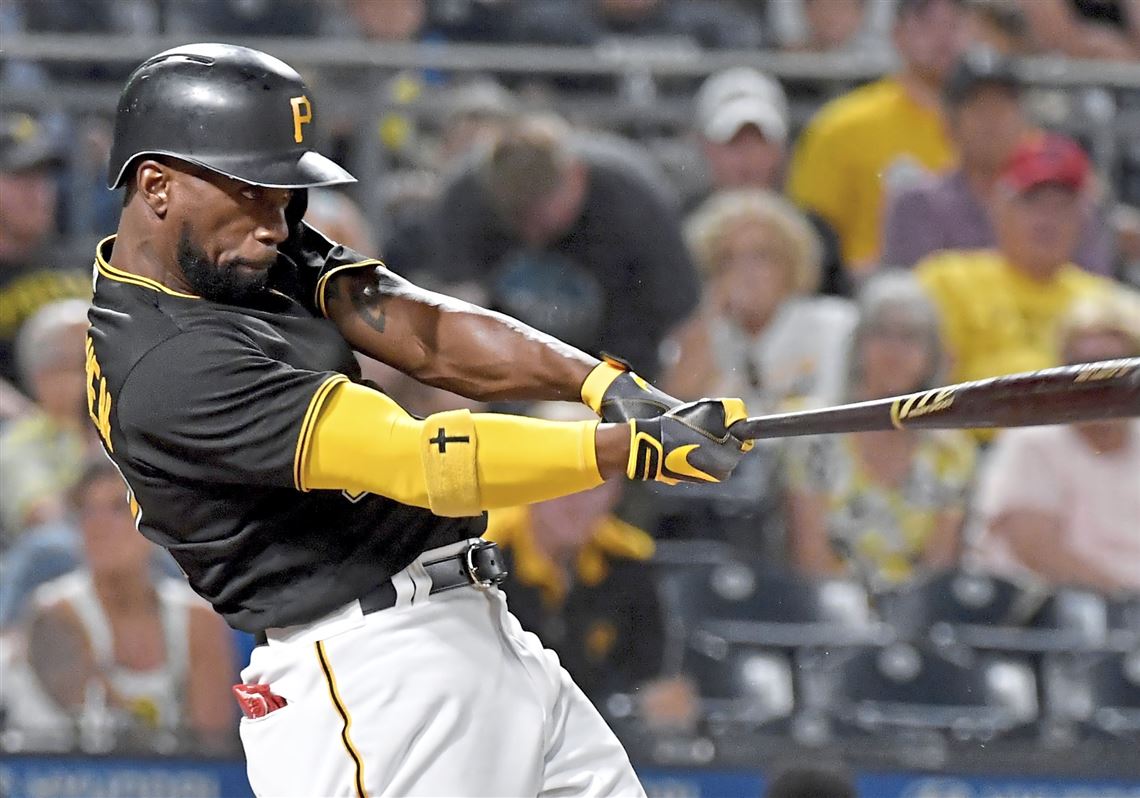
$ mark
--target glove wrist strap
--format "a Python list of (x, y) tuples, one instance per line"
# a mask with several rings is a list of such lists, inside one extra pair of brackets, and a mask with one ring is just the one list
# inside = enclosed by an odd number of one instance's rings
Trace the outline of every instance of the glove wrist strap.
[(628, 369), (607, 358), (594, 367), (586, 378), (581, 388), (581, 396), (583, 403), (596, 413), (601, 414), (601, 404), (605, 393), (616, 379), (627, 372)]
[(629, 459), (627, 465), (627, 477), (632, 480), (653, 481), (659, 478), (664, 456), (664, 449), (662, 441), (661, 418), (645, 420), (637, 420), (630, 422), (631, 435)]

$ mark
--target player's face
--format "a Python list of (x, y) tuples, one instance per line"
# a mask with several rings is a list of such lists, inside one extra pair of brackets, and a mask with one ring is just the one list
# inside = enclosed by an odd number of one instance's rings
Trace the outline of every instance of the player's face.
[(288, 232), (284, 213), (292, 192), (285, 189), (270, 189), (247, 184), (187, 164), (177, 169), (173, 183), (168, 220), (178, 226), (177, 259), (184, 276), (194, 293), (215, 301), (241, 303), (265, 289), (270, 268), (277, 259), (277, 246), (287, 238)]

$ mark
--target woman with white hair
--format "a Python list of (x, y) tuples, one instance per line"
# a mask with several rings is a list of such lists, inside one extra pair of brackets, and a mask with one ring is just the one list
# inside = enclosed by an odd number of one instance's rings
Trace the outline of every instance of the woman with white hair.
[[(978, 565), (1010, 575), (1024, 575), (1027, 571), (1049, 584), (1080, 586), (1099, 590), (1140, 592), (1140, 419), (1112, 419), (1072, 425), (1005, 430), (997, 439), (979, 486), (978, 513), (983, 531), (976, 550)], [(1116, 293), (1090, 298), (1075, 304), (1061, 322), (1060, 349), (1065, 364), (1140, 356), (1140, 296), (1121, 288)]]
[(688, 219), (686, 230), (687, 244), (705, 279), (705, 303), (667, 344), (666, 360), (671, 364), (662, 383), (663, 389), (685, 400), (718, 395), (741, 396), (754, 414), (808, 403), (836, 401), (842, 389), (847, 339), (856, 319), (854, 311), (844, 299), (813, 296), (820, 282), (821, 247), (818, 236), (804, 216), (784, 199), (764, 190), (735, 190), (715, 194)]
[(32, 413), (7, 425), (0, 437), (0, 522), (8, 542), (26, 528), (62, 518), (64, 514), (62, 496), (76, 478), (84, 455), (98, 447), (86, 410), (85, 342), (88, 302), (70, 298), (41, 307), (21, 328), (16, 341), (16, 357), (23, 388), (36, 405)]
[[(788, 535), (792, 560), (799, 569), (817, 576), (847, 575), (862, 579), (874, 591), (912, 578), (918, 570), (951, 567), (956, 563), (967, 494), (974, 470), (975, 454), (973, 441), (961, 431), (895, 430), (797, 439), (789, 442), (787, 477)], [(922, 390), (939, 385), (943, 356), (937, 311), (910, 273), (884, 272), (870, 279), (859, 296), (859, 320), (852, 339), (847, 399), (859, 402)]]

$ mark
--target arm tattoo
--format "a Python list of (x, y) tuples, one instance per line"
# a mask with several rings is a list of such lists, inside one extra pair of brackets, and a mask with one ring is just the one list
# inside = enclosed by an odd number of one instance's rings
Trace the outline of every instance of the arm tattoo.
[(382, 292), (377, 285), (366, 278), (359, 278), (350, 280), (341, 280), (341, 296), (349, 299), (358, 316), (373, 329), (380, 333), (384, 332), (386, 324), (386, 312), (385, 307), (389, 296)]

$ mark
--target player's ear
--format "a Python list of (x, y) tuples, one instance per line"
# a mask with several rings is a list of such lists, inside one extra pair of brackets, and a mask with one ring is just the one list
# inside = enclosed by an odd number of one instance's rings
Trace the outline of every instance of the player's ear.
[(139, 196), (155, 214), (161, 218), (165, 216), (168, 210), (170, 184), (173, 177), (173, 171), (167, 165), (155, 160), (148, 159), (140, 162), (136, 170), (136, 190)]

